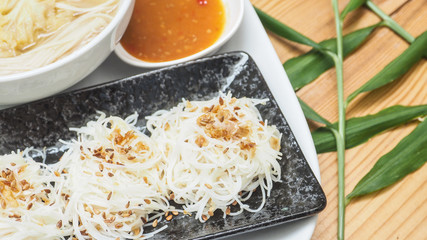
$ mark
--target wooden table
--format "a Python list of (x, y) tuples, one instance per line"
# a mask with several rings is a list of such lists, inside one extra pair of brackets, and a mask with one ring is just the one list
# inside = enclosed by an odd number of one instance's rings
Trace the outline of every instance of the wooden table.
[[(353, 201), (346, 207), (346, 239), (427, 239), (427, 163), (421, 168), (398, 183), (379, 192)], [(314, 40), (320, 41), (336, 36), (331, 0), (251, 0), (255, 6)], [(407, 43), (387, 28), (381, 28), (374, 31), (365, 44), (345, 60), (344, 66), (345, 88), (346, 96), (358, 88), (408, 47)], [(427, 103), (427, 61), (423, 59), (401, 78), (397, 81), (370, 93), (362, 94), (349, 105), (346, 116), (353, 117), (375, 113), (387, 107), (395, 105), (415, 105)], [(346, 151), (346, 195), (350, 192), (356, 184), (371, 168), (381, 155), (388, 152), (405, 136), (415, 128), (416, 123), (412, 122), (383, 133), (375, 137), (364, 144)], [(318, 154), (323, 188), (327, 196), (328, 204), (326, 208), (319, 216), (318, 223), (312, 239), (336, 239), (337, 233), (337, 160), (336, 153)], [(328, 120), (337, 122), (337, 100), (335, 71), (332, 69), (321, 75), (316, 81), (300, 90), (297, 95)], [(374, 2), (409, 32), (414, 37), (427, 30), (427, 0), (375, 0)], [(376, 15), (364, 7), (348, 15), (344, 23), (344, 34), (381, 21)], [(308, 51), (308, 47), (288, 41), (269, 33), (270, 38), (282, 62)], [(341, 11), (349, 0), (344, 0), (339, 2)], [(315, 123), (309, 122), (311, 128), (319, 127)]]

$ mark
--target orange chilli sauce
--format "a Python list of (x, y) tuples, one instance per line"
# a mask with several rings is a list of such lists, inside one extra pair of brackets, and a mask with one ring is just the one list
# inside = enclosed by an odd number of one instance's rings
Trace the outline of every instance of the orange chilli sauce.
[(224, 28), (225, 22), (225, 11), (222, 0), (136, 0), (135, 7), (128, 27), (121, 41), (121, 43), (125, 50), (136, 58), (149, 62), (161, 62), (174, 60), (189, 56), (207, 48), (213, 44), (220, 36)]

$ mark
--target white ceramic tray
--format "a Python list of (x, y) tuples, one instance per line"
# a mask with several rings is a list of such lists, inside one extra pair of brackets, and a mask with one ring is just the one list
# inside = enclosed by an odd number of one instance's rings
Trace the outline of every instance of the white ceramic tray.
[[(239, 50), (247, 52), (256, 62), (289, 124), (309, 164), (317, 178), (320, 182), (320, 172), (316, 153), (312, 139), (305, 119), (295, 94), (279, 59), (266, 33), (249, 0), (245, 1), (245, 12), (242, 24), (239, 29), (231, 40), (219, 50), (219, 53)], [(310, 239), (315, 228), (317, 217), (315, 216), (301, 220), (272, 227), (267, 229), (240, 235), (232, 238), (244, 240), (266, 239), (297, 240)], [(86, 78), (66, 91), (69, 91), (107, 82), (145, 72), (150, 70), (130, 66), (122, 62), (113, 52), (102, 65)], [(0, 106), (0, 109), (5, 108)]]

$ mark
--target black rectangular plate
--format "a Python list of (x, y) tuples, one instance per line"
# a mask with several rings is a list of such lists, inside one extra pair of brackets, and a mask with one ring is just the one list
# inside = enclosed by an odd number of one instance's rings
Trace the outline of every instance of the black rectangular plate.
[[(326, 199), (321, 187), (312, 172), (292, 132), (254, 61), (248, 54), (241, 52), (232, 52), (202, 59), (163, 69), (60, 95), (0, 111), (0, 154), (5, 154), (15, 150), (30, 147), (41, 148), (48, 147), (48, 161), (53, 161), (59, 157), (63, 150), (58, 142), (59, 139), (68, 140), (74, 138), (76, 133), (69, 131), (69, 127), (79, 127), (94, 119), (97, 110), (102, 111), (109, 115), (125, 117), (135, 112), (139, 114), (138, 126), (145, 126), (145, 117), (161, 109), (169, 109), (178, 104), (183, 98), (191, 100), (207, 100), (217, 95), (219, 91), (230, 92), (236, 97), (265, 98), (271, 99), (266, 105), (258, 107), (263, 118), (268, 120), (269, 124), (275, 124), (282, 134), (281, 147), (283, 158), (280, 162), (282, 169), (282, 182), (276, 183), (262, 210), (256, 213), (244, 212), (240, 215), (224, 218), (219, 211), (204, 224), (190, 216), (180, 216), (167, 223), (163, 221), (159, 225), (167, 224), (168, 228), (156, 235), (153, 239), (205, 239), (229, 236), (237, 233), (259, 229), (316, 214), (325, 208)], [(261, 194), (258, 190), (247, 203), (255, 209), (261, 201)]]

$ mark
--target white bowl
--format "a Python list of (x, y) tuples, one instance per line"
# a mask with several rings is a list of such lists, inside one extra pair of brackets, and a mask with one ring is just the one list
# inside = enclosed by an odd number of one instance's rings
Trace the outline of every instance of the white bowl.
[(67, 56), (51, 64), (29, 71), (0, 77), (0, 105), (7, 105), (27, 102), (43, 98), (54, 94), (64, 90), (80, 81), (98, 67), (108, 56), (114, 49), (124, 32), (129, 22), (134, 6), (135, 0), (121, 0), (120, 5), (116, 14), (106, 28), (102, 31), (92, 40), (86, 45)]
[(241, 23), (243, 18), (244, 10), (244, 0), (223, 0), (226, 13), (226, 20), (225, 27), (223, 32), (219, 38), (214, 44), (203, 50), (192, 55), (182, 58), (176, 60), (161, 62), (148, 62), (138, 59), (131, 55), (123, 48), (121, 44), (116, 47), (115, 52), (118, 57), (125, 62), (131, 65), (144, 68), (158, 68), (172, 65), (196, 59), (206, 55), (213, 54), (232, 37), (237, 30)]

